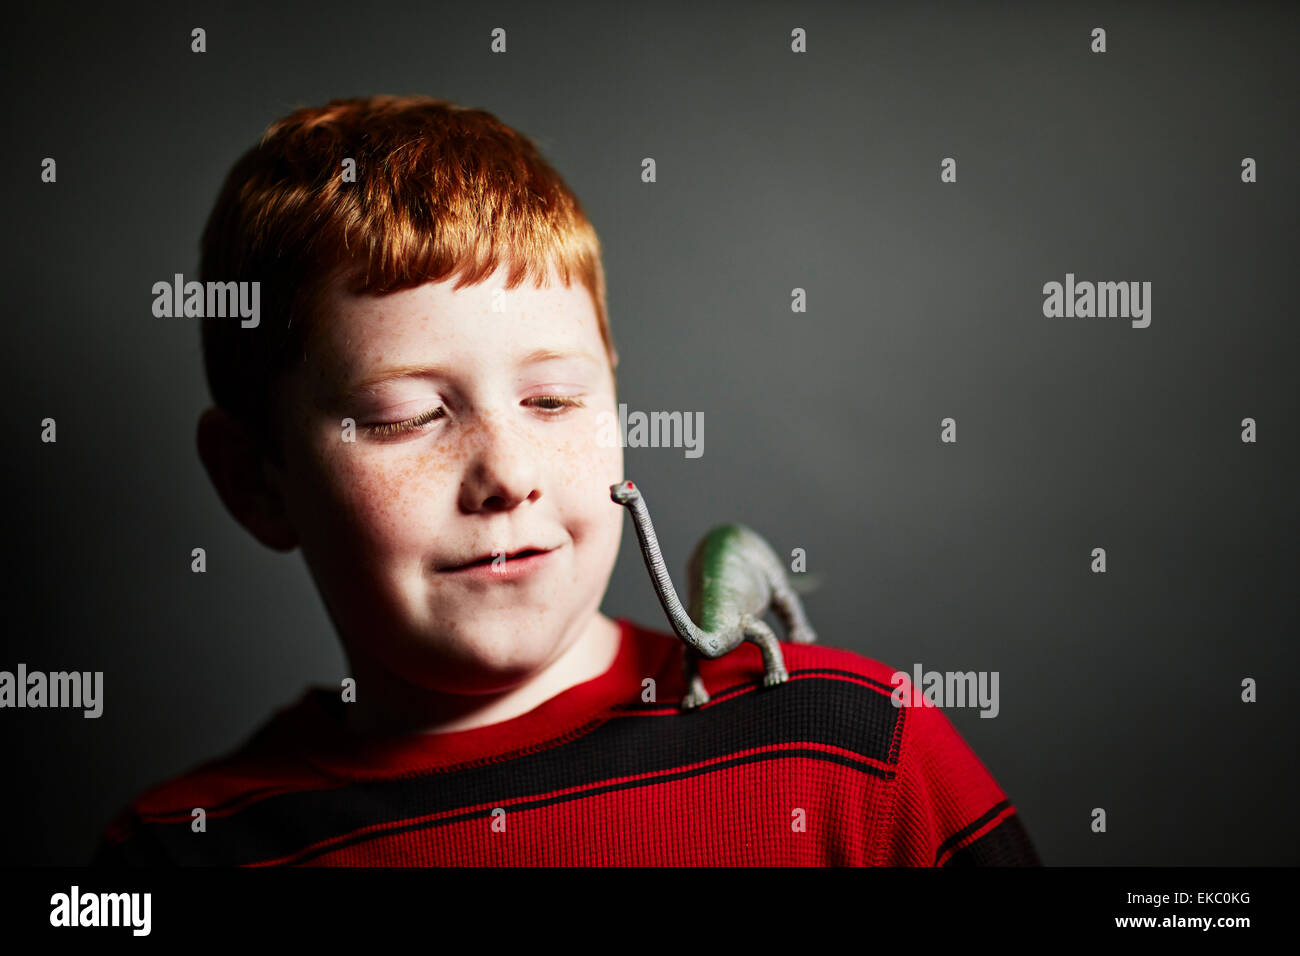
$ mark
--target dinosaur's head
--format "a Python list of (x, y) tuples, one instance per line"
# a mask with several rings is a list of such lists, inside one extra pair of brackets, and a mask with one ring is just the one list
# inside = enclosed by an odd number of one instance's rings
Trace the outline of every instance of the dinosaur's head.
[(632, 481), (626, 480), (615, 484), (610, 487), (611, 499), (621, 505), (628, 505), (640, 500), (640, 492)]

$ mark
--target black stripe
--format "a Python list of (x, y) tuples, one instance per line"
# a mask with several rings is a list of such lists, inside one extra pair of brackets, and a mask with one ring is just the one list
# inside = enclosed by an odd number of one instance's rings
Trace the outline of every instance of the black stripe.
[[(710, 768), (679, 772), (683, 765), (728, 759), (740, 751), (774, 745), (798, 743), (832, 746), (885, 764), (898, 763), (890, 749), (896, 726), (906, 709), (894, 707), (889, 697), (857, 684), (839, 680), (802, 679), (742, 694), (694, 712), (667, 716), (626, 716), (603, 721), (582, 736), (518, 758), (390, 781), (354, 783), (332, 789), (300, 791), (269, 796), (226, 817), (209, 818), (206, 833), (192, 833), (188, 819), (171, 823), (143, 822), (140, 837), (162, 846), (168, 857), (184, 864), (232, 865), (292, 855), (302, 848), (362, 827), (444, 813), (472, 805), (498, 806), (532, 796), (553, 801), (557, 790), (586, 787), (601, 780), (650, 773), (708, 774)], [(865, 765), (843, 756), (812, 749), (800, 754), (865, 770)]]
[(936, 866), (939, 859), (946, 850), (977, 830), (1011, 805), (1009, 800), (1003, 799), (973, 821), (952, 834), (939, 845), (935, 853), (935, 860)]
[(945, 866), (1031, 866), (1038, 867), (1043, 865), (1018, 813), (1005, 820), (991, 831), (970, 844), (954, 852), (945, 863)]
[[(954, 851), (945, 862), (944, 866), (1007, 866), (1014, 865), (1041, 866), (1040, 861), (1018, 813), (1014, 813), (990, 831), (971, 843)], [(936, 851), (935, 865), (947, 849), (977, 830), (1011, 805), (1009, 800), (1004, 800), (944, 841)]]

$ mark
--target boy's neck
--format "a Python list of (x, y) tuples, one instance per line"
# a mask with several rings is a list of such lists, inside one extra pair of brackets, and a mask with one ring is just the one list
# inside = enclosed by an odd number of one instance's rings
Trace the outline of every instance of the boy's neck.
[(567, 689), (604, 674), (615, 663), (619, 650), (621, 632), (618, 623), (597, 612), (590, 616), (582, 635), (559, 657), (523, 683), (501, 694), (457, 695), (431, 691), (400, 679), (370, 659), (352, 657), (351, 664), (359, 692), (357, 701), (341, 705), (345, 730), (350, 736), (361, 737), (460, 731), (508, 720), (525, 713)]

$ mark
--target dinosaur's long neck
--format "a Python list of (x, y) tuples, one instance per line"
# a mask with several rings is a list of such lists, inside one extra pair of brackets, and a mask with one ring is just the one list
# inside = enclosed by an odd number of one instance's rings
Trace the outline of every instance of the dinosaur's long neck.
[(642, 554), (653, 581), (657, 596), (678, 636), (692, 643), (700, 642), (705, 635), (690, 618), (678, 597), (665, 564), (649, 514), (643, 499), (639, 498), (629, 505)]

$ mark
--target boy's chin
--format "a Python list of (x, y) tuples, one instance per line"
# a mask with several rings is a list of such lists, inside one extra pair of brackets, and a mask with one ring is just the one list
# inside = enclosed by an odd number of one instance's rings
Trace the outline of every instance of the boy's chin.
[(561, 652), (562, 635), (547, 633), (544, 627), (536, 626), (525, 631), (512, 627), (498, 627), (486, 626), (439, 636), (438, 644), (440, 651), (436, 663), (429, 660), (432, 681), (437, 688), (451, 693), (470, 694), (488, 694), (508, 691), (527, 681), (552, 662)]

